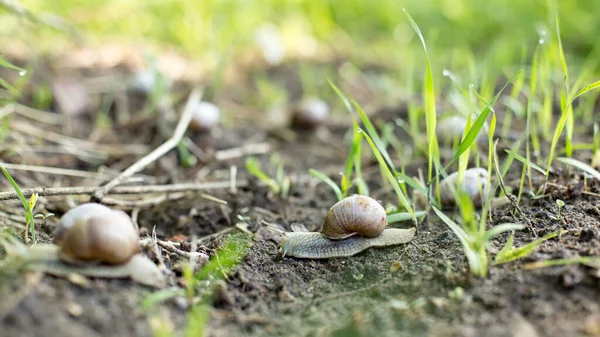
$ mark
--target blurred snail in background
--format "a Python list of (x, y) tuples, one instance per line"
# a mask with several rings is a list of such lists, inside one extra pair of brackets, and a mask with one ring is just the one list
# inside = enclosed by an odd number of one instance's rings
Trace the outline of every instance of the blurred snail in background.
[[(488, 183), (488, 173), (486, 169), (482, 168), (472, 168), (465, 170), (460, 188), (468, 194), (472, 201), (475, 207), (481, 207), (485, 202), (487, 194), (489, 193), (490, 187)], [(458, 182), (458, 172), (454, 172), (441, 181), (439, 188), (442, 207), (451, 207), (455, 205), (455, 199), (454, 194), (459, 191)]]
[(385, 210), (380, 203), (369, 197), (361, 195), (354, 195), (339, 201), (331, 207), (324, 221), (320, 232), (285, 232), (279, 231), (282, 236), (282, 250), (284, 255), (302, 258), (311, 258), (316, 259), (351, 256), (371, 247), (378, 247), (395, 245), (409, 242), (415, 236), (415, 228), (405, 229), (388, 228), (387, 215)]
[[(442, 144), (450, 145), (457, 141), (457, 145), (462, 138), (463, 134), (467, 125), (467, 118), (462, 116), (454, 115), (440, 119), (437, 123), (436, 130), (436, 134), (439, 142)], [(486, 132), (482, 129), (478, 134), (475, 142), (479, 145), (484, 145), (488, 143), (488, 136)], [(473, 122), (472, 120), (471, 126)]]
[[(467, 193), (476, 208), (482, 207), (485, 203), (491, 188), (488, 181), (488, 173), (486, 169), (478, 167), (465, 170), (460, 188)], [(450, 208), (456, 206), (456, 201), (454, 195), (459, 192), (458, 179), (458, 172), (454, 172), (441, 181), (439, 185), (440, 203), (442, 208)], [(415, 191), (414, 194), (416, 207), (425, 208), (428, 201), (424, 194), (420, 191)], [(492, 208), (501, 206), (511, 201), (505, 196), (495, 197), (490, 199), (490, 204)], [(437, 195), (434, 192), (433, 197)]]
[(197, 132), (205, 132), (209, 131), (218, 125), (220, 121), (221, 113), (219, 108), (215, 104), (203, 101), (198, 103), (198, 104), (189, 125), (190, 129)]
[(325, 101), (315, 98), (310, 98), (302, 101), (295, 107), (292, 110), (292, 126), (300, 128), (310, 130), (316, 129), (324, 123), (329, 114), (329, 106)]
[(0, 242), (7, 252), (7, 256), (25, 261), (28, 268), (58, 276), (67, 276), (74, 273), (86, 276), (109, 278), (130, 278), (139, 283), (155, 287), (163, 287), (166, 283), (166, 279), (156, 264), (139, 252), (139, 234), (132, 221), (124, 211), (114, 210), (99, 204), (89, 203), (80, 205), (68, 211), (61, 219), (55, 234), (54, 244), (37, 244), (31, 247), (23, 245), (15, 240), (9, 240), (0, 238)]

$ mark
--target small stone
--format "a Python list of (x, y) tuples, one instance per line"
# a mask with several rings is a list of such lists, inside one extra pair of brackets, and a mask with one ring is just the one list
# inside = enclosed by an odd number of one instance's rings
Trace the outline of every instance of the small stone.
[(67, 280), (73, 284), (77, 285), (83, 288), (88, 288), (89, 286), (89, 279), (84, 276), (80, 274), (74, 273), (67, 275)]
[(402, 265), (400, 261), (395, 261), (391, 264), (390, 269), (390, 273), (395, 273), (402, 269)]
[(278, 293), (278, 297), (280, 301), (285, 302), (292, 302), (296, 299), (295, 298), (288, 290), (284, 288)]
[(70, 315), (74, 317), (78, 317), (82, 315), (84, 310), (82, 306), (74, 302), (68, 302), (66, 305), (66, 310), (68, 313)]

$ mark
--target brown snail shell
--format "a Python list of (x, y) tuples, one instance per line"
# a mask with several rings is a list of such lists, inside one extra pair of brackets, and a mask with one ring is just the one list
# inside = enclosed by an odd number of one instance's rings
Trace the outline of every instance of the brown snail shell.
[(62, 260), (69, 263), (100, 262), (108, 264), (121, 264), (126, 262), (139, 251), (139, 236), (138, 232), (129, 216), (125, 212), (118, 210), (113, 210), (98, 204), (83, 204), (67, 212), (61, 220), (54, 243), (61, 247), (59, 255)]
[(322, 227), (321, 234), (327, 238), (335, 240), (343, 239), (356, 235), (364, 237), (371, 238), (379, 236), (387, 226), (387, 215), (382, 205), (374, 199), (361, 195), (355, 195), (342, 199), (331, 207), (323, 223)]

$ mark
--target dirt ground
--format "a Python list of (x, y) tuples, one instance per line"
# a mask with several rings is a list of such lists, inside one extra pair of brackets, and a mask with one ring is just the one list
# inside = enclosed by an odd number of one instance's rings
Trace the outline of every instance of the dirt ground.
[[(143, 173), (154, 177), (160, 183), (228, 180), (231, 165), (238, 167), (238, 179), (250, 181), (234, 193), (226, 189), (207, 192), (228, 202), (226, 206), (206, 200), (194, 194), (140, 209), (137, 221), (145, 234), (155, 228), (158, 238), (167, 240), (183, 239), (182, 250), (189, 250), (192, 238), (204, 238), (197, 250), (212, 256), (224, 240), (234, 238), (240, 247), (249, 246), (248, 253), (223, 281), (214, 281), (213, 306), (207, 328), (207, 336), (534, 336), (600, 336), (600, 275), (597, 270), (579, 264), (530, 270), (520, 268), (526, 262), (600, 254), (600, 211), (598, 198), (582, 191), (600, 193), (600, 182), (588, 179), (584, 184), (579, 171), (554, 170), (547, 197), (533, 200), (525, 193), (520, 207), (539, 237), (553, 231), (566, 230), (561, 236), (544, 242), (528, 258), (490, 268), (489, 277), (481, 279), (469, 277), (468, 266), (459, 241), (445, 225), (431, 215), (419, 225), (417, 237), (409, 244), (365, 251), (353, 257), (322, 260), (305, 260), (281, 256), (279, 249), (279, 236), (258, 223), (262, 219), (288, 230), (292, 224), (304, 224), (309, 230), (317, 230), (328, 209), (336, 200), (332, 190), (308, 174), (308, 168), (316, 168), (335, 178), (342, 168), (349, 147), (345, 137), (350, 127), (345, 111), (335, 111), (333, 120), (316, 133), (297, 133), (294, 142), (282, 140), (259, 123), (242, 123), (240, 119), (209, 136), (189, 135), (205, 149), (224, 150), (252, 143), (267, 143), (272, 147), (268, 154), (259, 156), (266, 168), (269, 154), (280, 153), (286, 164), (286, 172), (292, 179), (290, 197), (286, 201), (269, 195), (269, 190), (244, 171), (244, 157), (200, 164), (191, 169), (177, 166), (178, 155), (174, 150)], [(178, 332), (185, 327), (186, 303), (182, 298), (171, 298), (147, 311), (142, 310), (141, 304), (153, 290), (126, 280), (91, 279), (79, 284), (57, 277), (30, 273), (18, 276), (3, 275), (0, 296), (1, 336), (152, 336), (149, 317), (156, 312), (164, 314)], [(71, 155), (41, 154), (37, 157), (1, 152), (2, 161), (82, 169), (93, 171), (95, 167)], [(119, 144), (140, 143), (155, 147), (163, 140), (157, 135), (155, 123), (148, 121), (143, 127), (130, 127), (127, 132), (104, 133), (97, 142)], [(57, 220), (65, 209), (64, 197), (49, 197), (43, 202), (46, 209), (57, 214), (37, 229), (40, 242), (47, 242)], [(395, 202), (393, 192), (381, 187), (381, 178), (376, 163), (365, 161), (364, 173), (375, 197), (384, 202)], [(71, 130), (51, 125), (36, 125), (41, 128), (80, 137), (92, 134), (91, 119), (82, 118)], [(525, 218), (507, 206), (494, 210), (488, 226), (504, 222), (524, 223)], [(171, 278), (172, 286), (181, 285), (181, 273), (176, 266), (183, 258), (163, 251), (166, 265), (177, 273)], [(19, 172), (14, 175), (26, 188), (44, 185), (35, 173)], [(79, 178), (58, 178), (54, 176), (44, 181), (59, 186), (74, 186), (86, 183)], [(405, 117), (402, 108), (394, 107), (377, 115), (383, 122)], [(122, 170), (134, 162), (135, 155), (110, 160), (106, 165)], [(528, 229), (515, 233), (515, 247), (528, 243), (536, 238)], [(517, 190), (521, 166), (515, 161), (506, 183)], [(234, 227), (239, 216), (249, 217), (249, 234)], [(494, 240), (490, 250), (497, 253), (508, 237), (507, 233)], [(424, 161), (406, 167), (410, 174), (427, 167)], [(562, 199), (566, 204), (559, 215), (555, 199)], [(24, 123), (31, 121), (19, 116), (14, 118)]]

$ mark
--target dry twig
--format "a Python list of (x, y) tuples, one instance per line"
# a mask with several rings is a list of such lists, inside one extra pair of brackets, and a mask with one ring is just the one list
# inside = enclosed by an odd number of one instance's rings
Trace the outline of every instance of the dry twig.
[[(194, 183), (187, 183), (167, 185), (128, 186), (119, 186), (112, 189), (109, 194), (135, 194), (164, 193), (194, 191), (216, 189), (226, 189), (230, 187), (230, 181), (216, 181), (218, 182)], [(35, 192), (40, 196), (80, 195), (93, 194), (98, 188), (94, 186), (79, 186), (77, 187), (41, 188), (23, 189), (22, 192), (24, 196), (28, 198)], [(0, 192), (0, 201), (18, 199), (16, 192)], [(237, 187), (244, 187), (249, 184), (246, 180), (236, 181)]]
[(178, 124), (172, 137), (150, 153), (140, 159), (104, 186), (94, 192), (92, 199), (96, 201), (101, 201), (105, 194), (106, 194), (113, 188), (122, 182), (123, 180), (140, 171), (155, 161), (174, 148), (180, 142), (186, 131), (193, 116), (193, 113), (201, 98), (203, 92), (197, 88), (192, 91), (189, 97), (184, 110)]

